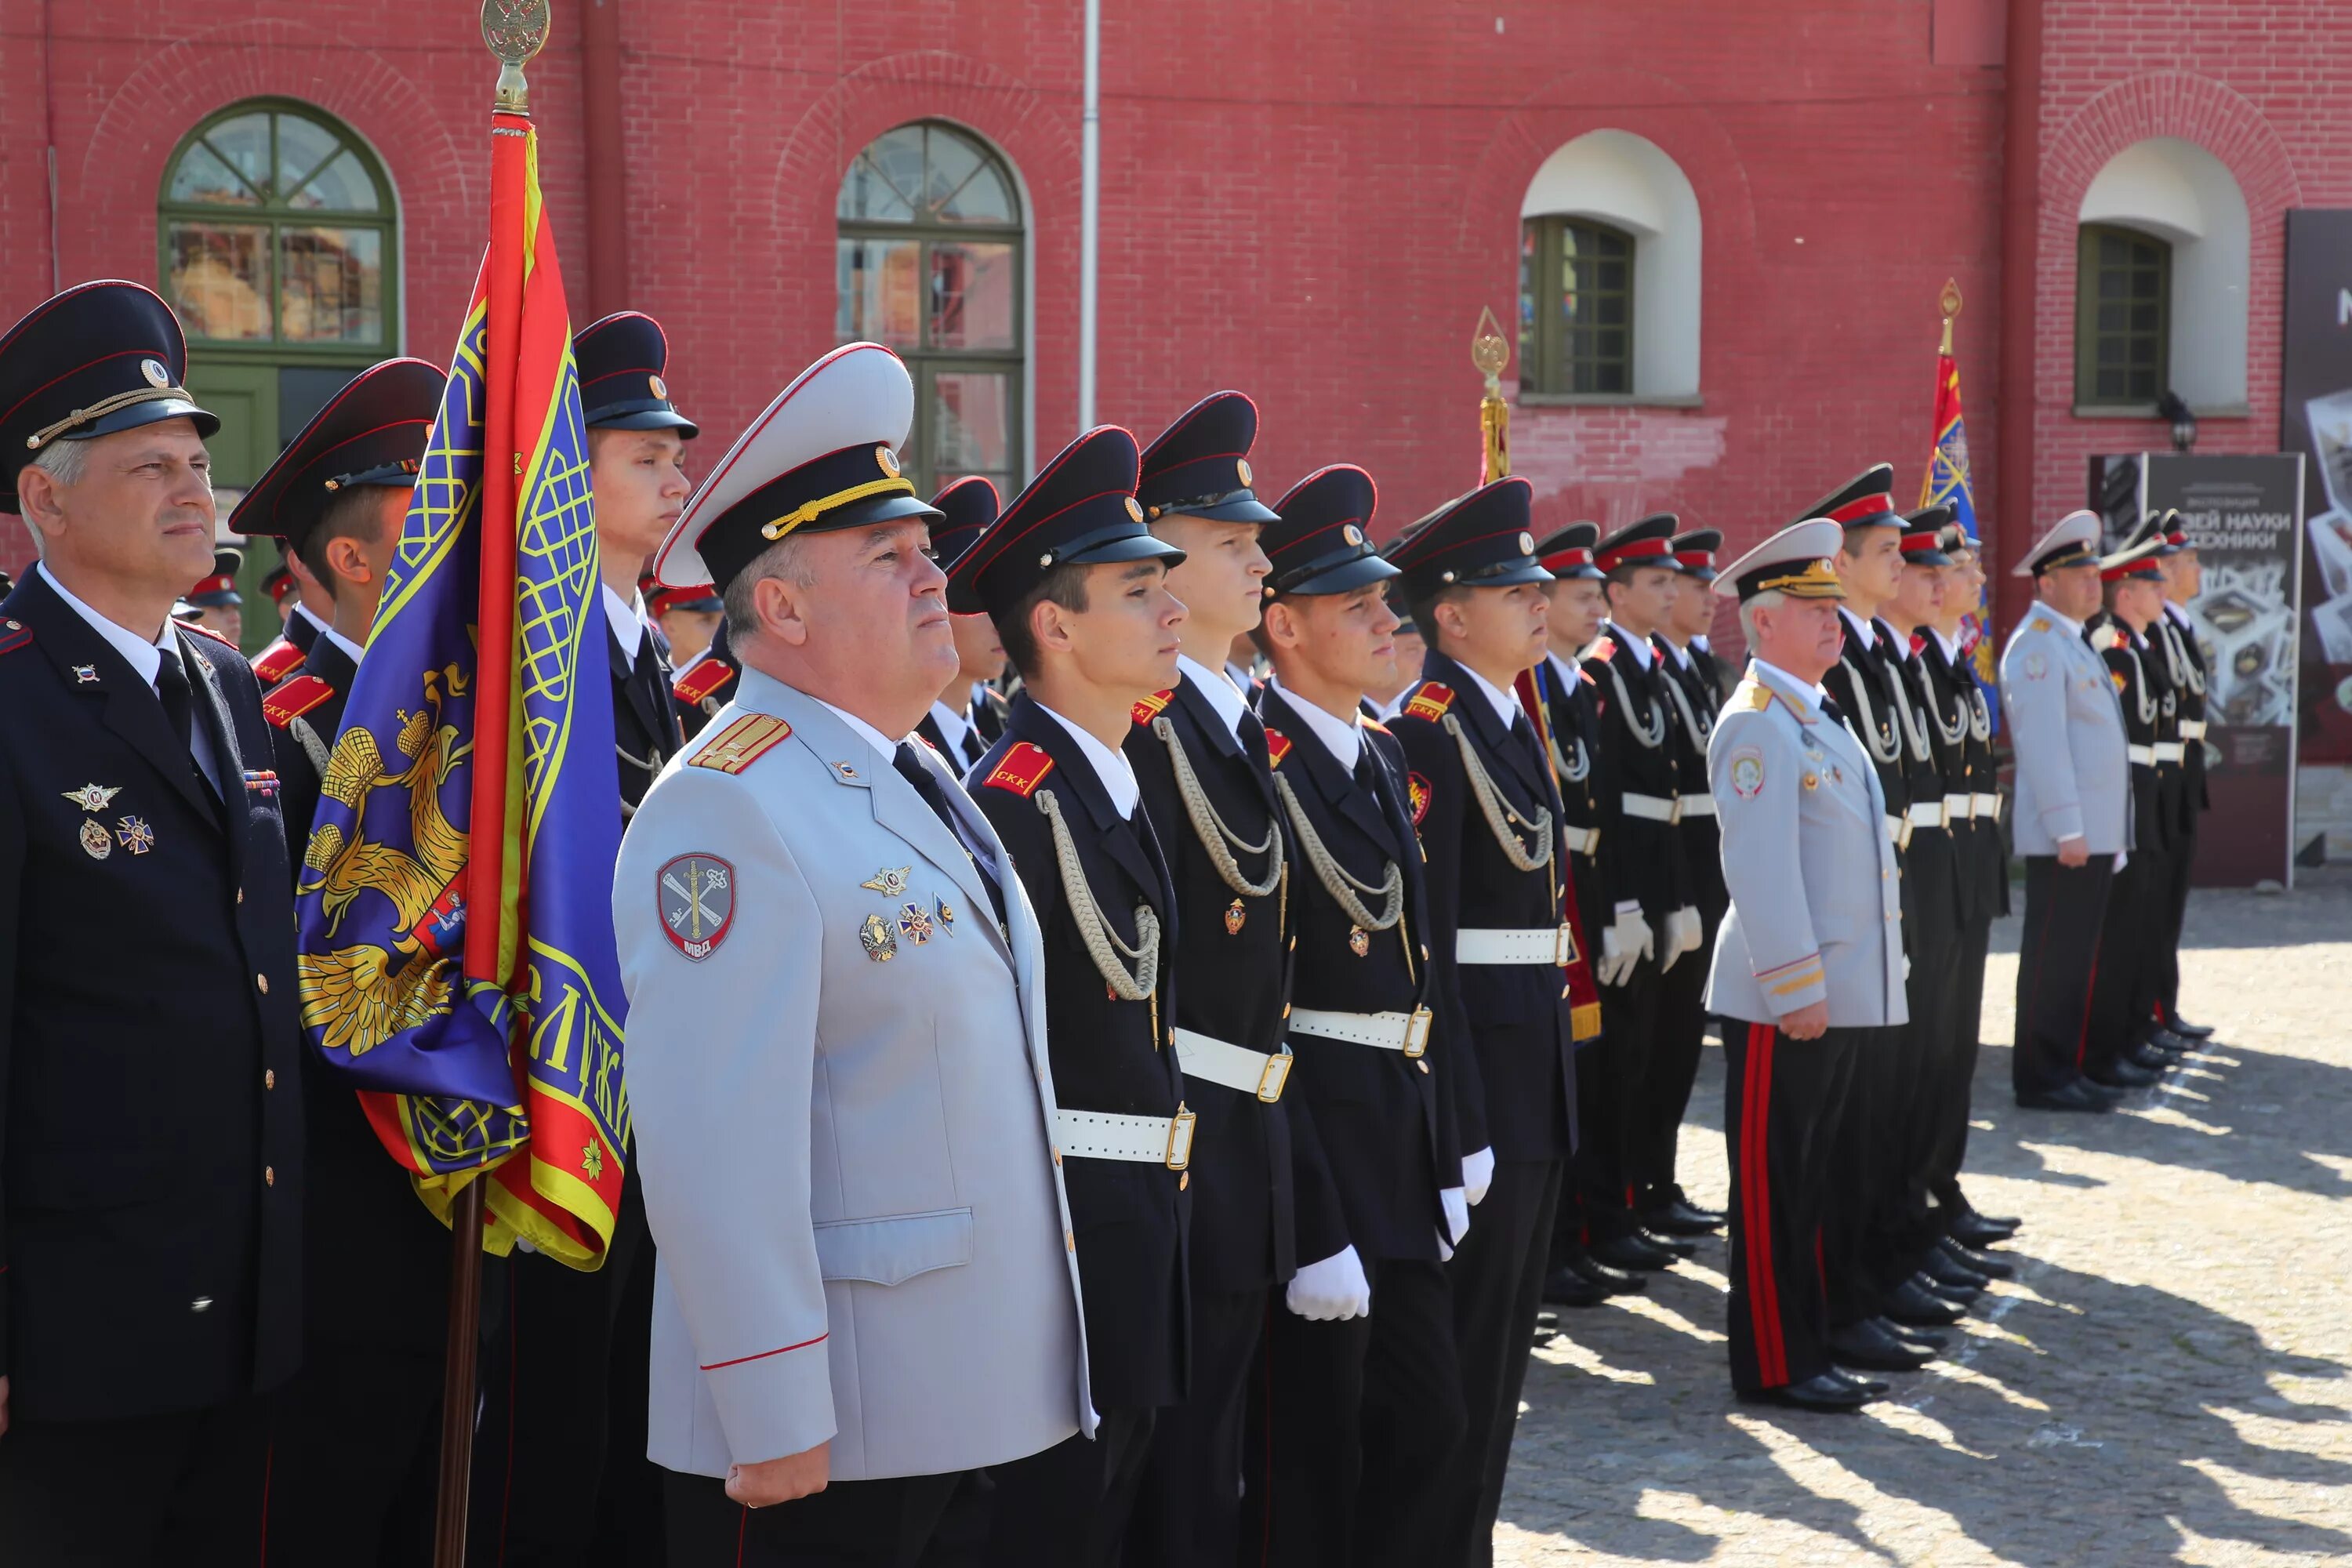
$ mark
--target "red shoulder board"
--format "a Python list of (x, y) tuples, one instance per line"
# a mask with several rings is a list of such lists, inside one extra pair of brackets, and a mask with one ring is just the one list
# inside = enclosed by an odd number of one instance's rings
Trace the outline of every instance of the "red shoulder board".
[(33, 638), (32, 627), (12, 618), (0, 619), (0, 655), (29, 645)]
[(1132, 722), (1138, 725), (1147, 724), (1166, 708), (1172, 697), (1172, 689), (1156, 692), (1136, 702), (1131, 711)]
[(1597, 680), (1585, 663), (1580, 662), (1578, 666), (1578, 676), (1584, 685), (1597, 687)]
[(1432, 681), (1422, 684), (1404, 705), (1402, 711), (1409, 716), (1433, 722), (1443, 718), (1455, 700), (1455, 693), (1452, 689), (1441, 683)]
[(1050, 755), (1032, 742), (1021, 742), (1009, 750), (983, 782), (985, 785), (1005, 789), (1025, 799), (1032, 795), (1056, 765)]
[(266, 720), (275, 727), (284, 728), (294, 719), (313, 710), (334, 695), (333, 685), (314, 674), (303, 673), (277, 686), (263, 698), (263, 709)]
[(709, 740), (688, 761), (690, 765), (739, 775), (765, 753), (792, 735), (793, 730), (786, 721), (772, 715), (746, 712)]
[(1270, 767), (1278, 768), (1292, 748), (1294, 743), (1290, 739), (1276, 730), (1269, 728), (1265, 730)]
[(1602, 635), (1580, 656), (1583, 661), (1598, 660), (1606, 662), (1613, 659), (1615, 646), (1612, 637)]
[(179, 623), (182, 628), (189, 632), (203, 636), (234, 650), (237, 646), (225, 635), (195, 622), (184, 621)]
[(1383, 722), (1377, 720), (1367, 718), (1361, 721), (1362, 727), (1384, 734), (1391, 733)]
[(1921, 655), (1927, 644), (1925, 637), (1914, 632), (1908, 638), (1909, 653), (1914, 657)]
[(1423, 820), (1431, 804), (1432, 787), (1427, 778), (1417, 772), (1408, 773), (1409, 801), (1412, 820), (1416, 826)]
[(302, 649), (282, 637), (272, 643), (253, 658), (252, 666), (258, 680), (266, 687), (277, 684), (302, 667), (305, 658)]
[(675, 699), (690, 705), (698, 705), (735, 673), (733, 667), (720, 659), (706, 658), (677, 676), (673, 682), (671, 689)]

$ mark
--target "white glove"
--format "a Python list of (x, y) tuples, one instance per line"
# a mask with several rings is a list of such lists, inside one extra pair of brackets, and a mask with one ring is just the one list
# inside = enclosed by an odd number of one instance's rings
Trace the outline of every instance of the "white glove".
[(1670, 970), (1680, 955), (1697, 951), (1704, 939), (1703, 926), (1696, 906), (1685, 905), (1669, 914), (1664, 924), (1664, 947), (1661, 958), (1661, 973)]
[(1602, 932), (1602, 959), (1596, 974), (1600, 984), (1614, 986), (1623, 984), (1640, 961), (1654, 952), (1654, 936), (1637, 906), (1618, 910), (1612, 924)]
[(1370, 1289), (1357, 1250), (1350, 1245), (1339, 1253), (1298, 1268), (1286, 1289), (1286, 1304), (1294, 1314), (1316, 1321), (1350, 1319), (1369, 1315)]
[(1489, 1145), (1462, 1158), (1463, 1187), (1467, 1205), (1474, 1207), (1484, 1200), (1491, 1184), (1496, 1163), (1493, 1152)]
[(1460, 1188), (1442, 1189), (1440, 1195), (1446, 1233), (1440, 1236), (1441, 1247), (1458, 1242), (1467, 1234), (1470, 1224), (1468, 1206), (1464, 1190)]

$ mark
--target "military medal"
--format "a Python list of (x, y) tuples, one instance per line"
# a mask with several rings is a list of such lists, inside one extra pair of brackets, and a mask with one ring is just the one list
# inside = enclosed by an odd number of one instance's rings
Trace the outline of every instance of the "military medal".
[(903, 905), (898, 920), (898, 931), (918, 946), (927, 942), (934, 933), (935, 929), (930, 914), (919, 903), (909, 902)]
[(1348, 938), (1348, 944), (1352, 953), (1360, 958), (1368, 954), (1370, 943), (1370, 933), (1361, 925), (1352, 926)]
[(884, 868), (858, 885), (862, 888), (876, 891), (890, 898), (899, 898), (906, 894), (911, 866), (894, 868)]
[(1223, 911), (1223, 918), (1224, 928), (1229, 935), (1237, 935), (1245, 924), (1246, 911), (1243, 903), (1239, 899), (1235, 899)]
[(888, 921), (877, 915), (867, 915), (859, 928), (859, 940), (869, 959), (877, 963), (887, 963), (895, 956), (898, 949), (896, 933)]
[(115, 836), (129, 853), (142, 856), (152, 848), (154, 842), (153, 830), (142, 818), (133, 816), (121, 818)]
[(730, 863), (707, 854), (695, 853), (675, 858), (656, 872), (656, 900), (665, 934), (676, 949), (691, 961), (700, 963), (718, 948), (731, 927), (733, 910), (733, 868)]
[(103, 825), (94, 818), (86, 818), (80, 827), (79, 836), (81, 846), (93, 859), (101, 860), (107, 858), (112, 850), (112, 840)]
[(940, 928), (948, 934), (952, 935), (957, 919), (953, 906), (942, 898), (937, 901), (936, 911)]

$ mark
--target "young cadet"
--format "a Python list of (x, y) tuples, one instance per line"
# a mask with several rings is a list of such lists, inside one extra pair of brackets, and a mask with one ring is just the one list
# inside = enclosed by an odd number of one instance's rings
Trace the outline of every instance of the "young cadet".
[(2184, 756), (2175, 828), (2179, 847), (2168, 865), (2169, 880), (2158, 986), (2165, 1032), (2187, 1046), (2211, 1037), (2212, 1027), (2185, 1021), (2179, 1011), (2179, 951), (2193, 867), (2199, 819), (2210, 804), (2206, 784), (2207, 658), (2189, 608), (2201, 593), (2201, 569), (2196, 547), (2175, 510), (2169, 509), (2158, 520), (2171, 551), (2161, 557), (2166, 601), (2157, 629), (2179, 700), (2179, 725)]
[[(961, 777), (977, 763), (995, 737), (982, 731), (979, 721), (982, 708), (1003, 703), (986, 684), (1003, 670), (1004, 657), (1002, 643), (986, 614), (952, 616), (950, 621), (959, 665), (919, 726), (919, 734), (942, 754), (950, 771)], [(944, 571), (951, 569), (956, 560), (994, 521), (1002, 507), (992, 482), (977, 476), (956, 479), (933, 497), (930, 504), (941, 514), (930, 530), (934, 558)]]
[(1601, 733), (1597, 763), (1602, 879), (1613, 902), (1596, 965), (1604, 1002), (1606, 1069), (1593, 1076), (1607, 1088), (1607, 1100), (1586, 1107), (1585, 1130), (1601, 1146), (1581, 1163), (1580, 1203), (1587, 1247), (1592, 1258), (1620, 1269), (1664, 1269), (1694, 1250), (1692, 1243), (1645, 1229), (1635, 1208), (1648, 1173), (1643, 1162), (1654, 1083), (1668, 1075), (1659, 1066), (1659, 1015), (1667, 973), (1700, 942), (1704, 927), (1691, 896), (1678, 801), (1682, 786), (1671, 728), (1675, 710), (1651, 637), (1671, 616), (1679, 580), (1671, 552), (1678, 519), (1661, 512), (1642, 519), (1599, 542), (1595, 554), (1610, 611), (1602, 634), (1581, 656), (1592, 677)]
[(1305, 1159), (1307, 1191), (1294, 1195), (1293, 1122), (1283, 1095), (1292, 1061), (1284, 1042), (1294, 891), (1264, 728), (1228, 668), (1234, 642), (1258, 627), (1268, 563), (1257, 536), (1276, 516), (1255, 498), (1248, 461), (1258, 414), (1244, 394), (1216, 392), (1184, 413), (1141, 453), (1137, 494), (1152, 534), (1182, 552), (1167, 569), (1166, 589), (1185, 605), (1175, 684), (1138, 702), (1123, 748), (1171, 874), (1178, 902), (1170, 952), (1177, 973), (1195, 979), (1180, 990), (1171, 1023), (1188, 1104), (1196, 1116), (1189, 1264), (1192, 1372), (1188, 1399), (1159, 1419), (1124, 1557), (1132, 1565), (1233, 1561), (1238, 1552), (1244, 1396), (1266, 1325), (1268, 1294), (1307, 1266), (1313, 1291), (1351, 1304), (1364, 1294), (1363, 1273), (1319, 1159)]
[[(427, 1550), (446, 1333), (448, 1231), (418, 1200), (406, 1175), (384, 1150), (352, 1088), (334, 1082), (312, 1053), (304, 1052), (301, 1085), (310, 1158), (304, 1210), (304, 1362), (281, 1421), (270, 1496), (270, 1545), (290, 1562), (371, 1562), (386, 1543), (415, 1555)], [(272, 535), (331, 595), (331, 616), (298, 669), (264, 696), (298, 892), (320, 784), (394, 552), (446, 379), (442, 370), (419, 359), (394, 359), (367, 368), (338, 393), (268, 468), (231, 514), (230, 528), (247, 536)]]
[(213, 561), (216, 513), (204, 440), (219, 424), (184, 391), (185, 342), (171, 308), (139, 284), (104, 280), (75, 287), (37, 306), (0, 337), (0, 510), (21, 516), (41, 556), (0, 605), (0, 1067), (8, 1087), (0, 1120), (0, 1563), (211, 1563), (260, 1562), (274, 1398), (301, 1355), (303, 1136), (291, 880), (257, 680), (236, 647), (171, 618), (173, 600)]
[(288, 558), (281, 545), (278, 562), (263, 575), (262, 588), (269, 595), (280, 637), (287, 619), (296, 600), (299, 584), (287, 562)]
[(1458, 1135), (1434, 1078), (1452, 1066), (1435, 1022), (1425, 882), (1402, 752), (1392, 735), (1360, 710), (1392, 658), (1396, 619), (1383, 595), (1397, 573), (1368, 538), (1377, 495), (1369, 474), (1343, 464), (1311, 474), (1283, 498), (1263, 536), (1270, 592), (1257, 639), (1274, 671), (1259, 693), (1284, 824), (1299, 862), (1290, 902), (1296, 946), (1288, 1037), (1300, 1067), (1288, 1096), (1301, 1145), (1311, 1136), (1336, 1187), (1349, 1245), (1339, 1258), (1302, 1266), (1274, 1312), (1265, 1352), (1265, 1400), (1253, 1433), (1250, 1539), (1265, 1541), (1267, 1563), (1414, 1567), (1449, 1560), (1445, 1500), (1429, 1479), (1462, 1439), (1465, 1426), (1450, 1284), (1441, 1260), (1449, 1244), (1444, 1190), (1459, 1180)]
[[(1410, 763), (1415, 822), (1428, 857), (1428, 942), (1447, 1039), (1460, 1070), (1441, 1080), (1462, 1126), (1460, 1192), (1448, 1196), (1454, 1310), (1467, 1434), (1432, 1477), (1447, 1513), (1444, 1561), (1488, 1562), (1563, 1173), (1578, 1135), (1574, 1046), (1599, 1030), (1601, 1010), (1590, 985), (1549, 762), (1512, 688), (1544, 654), (1547, 574), (1535, 559), (1527, 480), (1507, 477), (1447, 503), (1391, 555), (1431, 644), (1421, 685), (1408, 697), (1394, 727)], [(1484, 1202), (1475, 1226), (1460, 1205)]]
[(1634, 1130), (1633, 1173), (1640, 1188), (1634, 1207), (1643, 1226), (1666, 1236), (1706, 1235), (1720, 1228), (1724, 1215), (1691, 1204), (1676, 1178), (1679, 1134), (1701, 1058), (1706, 1023), (1703, 999), (1716, 935), (1727, 905), (1720, 862), (1719, 834), (1706, 773), (1706, 749), (1724, 696), (1710, 656), (1702, 646), (1714, 619), (1715, 552), (1723, 541), (1719, 531), (1705, 528), (1675, 535), (1670, 559), (1680, 579), (1674, 599), (1652, 636), (1675, 741), (1681, 836), (1689, 897), (1701, 922), (1697, 950), (1661, 978), (1656, 1029), (1649, 1049), (1640, 1121)]
[(241, 646), (243, 634), (242, 596), (235, 584), (245, 557), (242, 545), (218, 544), (215, 548), (212, 570), (183, 595), (183, 602), (196, 613), (185, 618), (235, 646)]
[(971, 773), (975, 799), (1010, 853), (1045, 938), (1046, 1034), (1057, 1105), (1053, 1139), (1072, 1215), (1068, 1244), (1078, 1258), (1096, 1432), (995, 1470), (996, 1516), (987, 1560), (1004, 1568), (1118, 1563), (1159, 1414), (1186, 1398), (1191, 1365), (1186, 1247), (1193, 1120), (1174, 1041), (1177, 895), (1123, 745), (1137, 702), (1174, 684), (1185, 611), (1164, 580), (1183, 552), (1150, 535), (1135, 496), (1138, 448), (1127, 430), (1105, 426), (1086, 433), (1051, 461), (956, 563), (948, 579), (950, 613), (988, 613), (1024, 686), (1001, 738)]
[(2026, 899), (2017, 991), (2013, 1083), (2019, 1105), (2037, 1109), (2100, 1113), (2112, 1108), (2110, 1094), (2084, 1078), (2090, 998), (2108, 894), (2118, 856), (2131, 847), (2130, 766), (2122, 710), (2104, 662), (2083, 635), (2084, 623), (2100, 608), (2097, 514), (2081, 510), (2063, 518), (2023, 553), (2013, 572), (2033, 578), (2036, 600), (2010, 639), (2000, 660), (2000, 696), (2016, 764), (2012, 833), (2015, 850), (2026, 862)]
[(1906, 1020), (1895, 849), (1880, 825), (1885, 806), (1876, 773), (1854, 737), (1829, 713), (1822, 679), (1840, 658), (1842, 577), (1827, 558), (1842, 541), (1839, 523), (1817, 518), (1782, 530), (1723, 572), (1714, 591), (1738, 599), (1752, 663), (1710, 737), (1709, 763), (1730, 904), (1713, 962), (1706, 1005), (1724, 1018), (1727, 1052), (1725, 1126), (1731, 1176), (1728, 1349), (1734, 1391), (1743, 1399), (1824, 1411), (1854, 1410), (1887, 1385), (1843, 1374), (1834, 1363), (1822, 1258), (1834, 1164), (1833, 1135), (1860, 1054), (1890, 1048), (1885, 1035)]
[(649, 576), (640, 582), (639, 591), (674, 671), (693, 663), (710, 647), (723, 619), (723, 602), (714, 585), (703, 584), (682, 589), (665, 588)]
[[(1594, 562), (1598, 525), (1576, 522), (1538, 544), (1538, 560), (1554, 579), (1543, 586), (1547, 603), (1547, 656), (1531, 673), (1531, 683), (1542, 705), (1554, 781), (1562, 799), (1562, 835), (1574, 872), (1580, 919), (1585, 932), (1606, 930), (1613, 918), (1613, 903), (1600, 859), (1602, 812), (1598, 758), (1601, 734), (1595, 679), (1575, 655), (1599, 638), (1607, 613), (1603, 574)], [(1599, 1109), (1617, 1103), (1618, 1085), (1638, 1061), (1639, 1044), (1621, 1039), (1605, 1019), (1600, 1037), (1580, 1041), (1575, 1056), (1579, 1105), (1583, 1110), (1578, 1145), (1562, 1184), (1543, 1300), (1555, 1306), (1589, 1307), (1646, 1289), (1646, 1274), (1601, 1263), (1587, 1249), (1581, 1192), (1618, 1181), (1623, 1128), (1601, 1123)]]
[(2159, 975), (2156, 959), (2161, 939), (2179, 770), (2176, 697), (2149, 638), (2149, 630), (2162, 616), (2163, 581), (2159, 555), (2167, 546), (2163, 535), (2144, 531), (2138, 540), (2099, 562), (2105, 608), (2088, 631), (2092, 647), (2100, 653), (2119, 700), (2128, 758), (2132, 848), (2120, 858), (2106, 903), (2083, 1062), (2084, 1077), (2111, 1089), (2138, 1088), (2158, 1081), (2169, 1057), (2150, 1041), (2160, 1015)]
[[(1969, 666), (1970, 618), (1980, 604), (1983, 582), (1979, 542), (1954, 521), (1943, 526), (1941, 548), (1948, 559), (1940, 606), (1919, 650), (1922, 701), (1939, 737), (1960, 724), (1960, 772), (1969, 805), (1955, 816), (1954, 837), (1962, 891), (1959, 966), (1955, 993), (1954, 1054), (1927, 1156), (1927, 1190), (1936, 1204), (1948, 1254), (1982, 1275), (2006, 1276), (2013, 1267), (1979, 1250), (2016, 1234), (2019, 1221), (1984, 1215), (1974, 1208), (1960, 1186), (1979, 1042), (1984, 980), (1993, 921), (2008, 911), (2008, 849), (2000, 826), (2000, 803), (1989, 703)], [(1931, 521), (1932, 508), (1907, 520), (1915, 528)]]
[(281, 562), (291, 584), (279, 636), (252, 658), (254, 669), (265, 690), (300, 668), (305, 656), (332, 618), (332, 595), (325, 585), (311, 576), (296, 553), (285, 552)]

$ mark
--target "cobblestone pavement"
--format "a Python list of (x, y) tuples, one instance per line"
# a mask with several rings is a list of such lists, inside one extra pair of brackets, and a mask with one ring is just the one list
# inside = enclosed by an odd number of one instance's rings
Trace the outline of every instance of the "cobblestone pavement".
[[(1563, 1313), (1565, 1333), (1536, 1352), (1496, 1540), (1496, 1563), (2064, 1564), (2352, 1563), (2352, 871), (2329, 868), (2287, 896), (2199, 892), (2184, 953), (2183, 1010), (2218, 1030), (2212, 1047), (2104, 1118), (2018, 1110), (2009, 1087), (2017, 920), (1997, 928), (1969, 1159), (1969, 1192), (1983, 1211), (2022, 1216), (2014, 1280), (1997, 1282), (1950, 1352), (1857, 1417), (1809, 1415), (1733, 1403), (1724, 1360), (1724, 1246), (1717, 1240), (1626, 1305)], [(1726, 1195), (1721, 1051), (1710, 1047), (1683, 1136), (1682, 1166), (1695, 1199), (1720, 1206)]]

